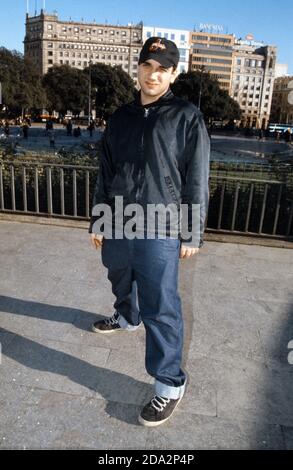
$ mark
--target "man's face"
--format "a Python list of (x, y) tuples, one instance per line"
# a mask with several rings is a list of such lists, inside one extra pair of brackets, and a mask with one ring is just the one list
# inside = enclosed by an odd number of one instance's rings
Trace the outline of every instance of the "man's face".
[(163, 95), (168, 89), (171, 83), (173, 83), (176, 77), (176, 71), (174, 71), (172, 67), (167, 68), (163, 66), (158, 62), (152, 59), (150, 59), (145, 62), (139, 65), (138, 70), (138, 80), (142, 91), (146, 96), (155, 98)]

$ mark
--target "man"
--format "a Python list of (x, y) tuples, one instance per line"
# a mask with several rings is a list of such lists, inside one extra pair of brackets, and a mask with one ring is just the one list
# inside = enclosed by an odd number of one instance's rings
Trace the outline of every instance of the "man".
[[(93, 200), (93, 211), (89, 230), (93, 247), (102, 247), (102, 262), (107, 269), (113, 292), (116, 298), (114, 315), (110, 318), (96, 322), (92, 328), (94, 332), (105, 334), (126, 330), (131, 331), (137, 329), (142, 321), (146, 330), (146, 370), (155, 380), (155, 397), (143, 408), (138, 421), (148, 427), (160, 425), (169, 419), (183, 397), (186, 384), (186, 375), (181, 368), (183, 341), (183, 327), (180, 298), (178, 294), (178, 270), (179, 258), (190, 258), (198, 252), (203, 243), (202, 239), (208, 206), (209, 155), (210, 143), (202, 115), (194, 105), (173, 95), (169, 87), (176, 77), (176, 70), (179, 60), (179, 51), (173, 42), (163, 38), (152, 37), (147, 40), (139, 56), (138, 79), (141, 89), (134, 102), (121, 107), (109, 119), (104, 135), (100, 169)], [(144, 214), (151, 204), (175, 205), (178, 210), (180, 203), (188, 204), (188, 226), (192, 225), (190, 219), (192, 205), (200, 205), (200, 238), (192, 237), (172, 236), (169, 220), (165, 239), (159, 238), (157, 230), (154, 237), (134, 238), (124, 236), (120, 239), (103, 236), (102, 227), (99, 223), (96, 209), (101, 203), (113, 207), (116, 196), (123, 196), (123, 208), (130, 204), (141, 205)], [(126, 216), (123, 220), (124, 225), (129, 221)]]

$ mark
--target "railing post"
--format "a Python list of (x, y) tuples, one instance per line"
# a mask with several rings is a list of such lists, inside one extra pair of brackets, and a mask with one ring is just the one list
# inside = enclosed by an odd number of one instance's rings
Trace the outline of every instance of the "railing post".
[(254, 185), (255, 184), (251, 183), (249, 196), (249, 200), (247, 213), (245, 226), (245, 230), (246, 234), (248, 232), (250, 219), (252, 205), (254, 189)]
[(34, 189), (35, 203), (35, 210), (38, 214), (39, 212), (39, 193), (38, 176), (38, 166), (35, 167), (34, 176), (34, 183), (35, 191)]
[(234, 231), (235, 227), (235, 225), (237, 209), (239, 194), (240, 183), (238, 182), (237, 182), (235, 190), (234, 199), (233, 215), (232, 218), (231, 231)]
[(60, 168), (60, 190), (61, 208), (61, 215), (65, 216), (65, 209), (64, 192), (64, 172), (63, 168)]
[(261, 213), (260, 222), (258, 233), (258, 234), (262, 234), (263, 225), (265, 212), (266, 208), (267, 195), (268, 191), (268, 185), (266, 182), (265, 187), (265, 189), (263, 199), (262, 209)]
[(53, 210), (52, 191), (52, 178), (51, 167), (46, 167), (46, 172), (47, 190), (47, 206), (48, 214), (51, 215), (53, 214)]
[(77, 214), (77, 194), (76, 177), (76, 169), (73, 169), (73, 209), (74, 215), (76, 218)]
[(5, 209), (4, 195), (4, 191), (3, 178), (2, 164), (0, 162), (0, 209), (3, 210)]
[(15, 193), (15, 175), (13, 163), (11, 166), (10, 164), (11, 178), (11, 195), (12, 207), (12, 211), (16, 211)]
[(90, 213), (89, 204), (89, 171), (86, 171), (86, 176), (85, 193), (86, 211), (86, 217), (89, 218), (90, 216), (89, 211)]
[(277, 226), (279, 217), (280, 208), (280, 204), (282, 193), (282, 185), (280, 185), (278, 193), (277, 205), (276, 210), (274, 222), (273, 229), (273, 235), (276, 235)]
[(23, 208), (24, 212), (27, 212), (27, 196), (26, 179), (26, 169), (24, 165), (22, 167), (22, 178), (23, 196)]

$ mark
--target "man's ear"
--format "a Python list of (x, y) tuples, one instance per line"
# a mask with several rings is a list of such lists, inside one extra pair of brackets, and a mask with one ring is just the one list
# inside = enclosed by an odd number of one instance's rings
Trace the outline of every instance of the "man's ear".
[(171, 78), (170, 82), (173, 83), (174, 83), (174, 82), (176, 79), (178, 74), (178, 70), (176, 69), (175, 69), (172, 71)]

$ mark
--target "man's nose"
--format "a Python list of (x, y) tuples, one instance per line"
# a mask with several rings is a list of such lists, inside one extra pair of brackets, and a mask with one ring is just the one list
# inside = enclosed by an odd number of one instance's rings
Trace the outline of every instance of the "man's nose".
[(150, 77), (150, 80), (156, 81), (157, 79), (157, 72), (153, 72), (151, 73), (149, 79)]

